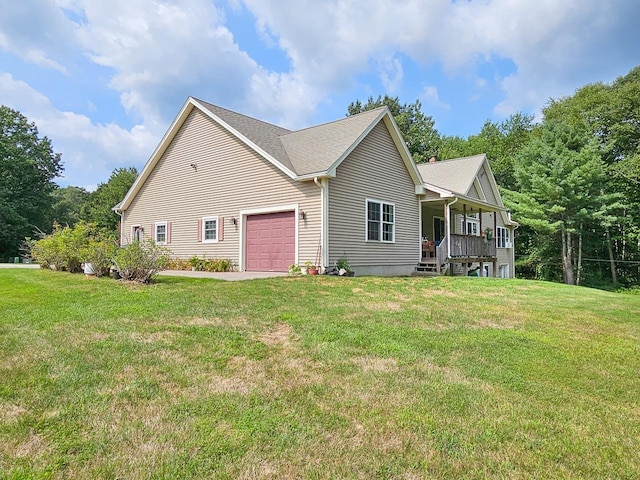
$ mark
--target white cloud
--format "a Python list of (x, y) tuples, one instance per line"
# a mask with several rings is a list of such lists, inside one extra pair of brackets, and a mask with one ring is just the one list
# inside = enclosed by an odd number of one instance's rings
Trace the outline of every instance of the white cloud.
[(451, 106), (445, 102), (440, 99), (437, 87), (433, 86), (425, 86), (422, 91), (419, 98), (429, 105), (435, 107), (445, 110), (450, 110)]
[(50, 137), (55, 152), (61, 152), (65, 168), (64, 178), (59, 183), (90, 187), (98, 181), (106, 181), (114, 168), (127, 167), (134, 165), (140, 169), (159, 139), (159, 135), (151, 132), (143, 125), (136, 125), (130, 131), (113, 124), (102, 125), (93, 123), (89, 117), (71, 112), (58, 110), (53, 106), (48, 98), (35, 90), (26, 83), (15, 79), (9, 74), (0, 72), (0, 103), (19, 111), (38, 127), (40, 136)]
[(63, 62), (67, 59), (67, 47), (74, 41), (72, 32), (65, 17), (52, 1), (42, 0), (0, 0), (0, 48), (12, 53), (26, 61), (42, 67), (53, 69), (65, 74), (69, 73)]
[(378, 74), (385, 89), (385, 93), (392, 95), (400, 90), (404, 76), (404, 73), (401, 60), (398, 58), (383, 58), (378, 63)]

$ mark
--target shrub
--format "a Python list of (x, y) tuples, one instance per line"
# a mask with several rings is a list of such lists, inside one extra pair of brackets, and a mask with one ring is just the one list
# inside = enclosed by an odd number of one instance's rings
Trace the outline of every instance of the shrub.
[(169, 258), (168, 249), (157, 245), (153, 240), (149, 239), (144, 241), (135, 241), (125, 246), (117, 251), (115, 257), (115, 267), (122, 279), (144, 283), (148, 283), (157, 272), (165, 269), (169, 262)]
[(80, 222), (74, 227), (61, 227), (56, 223), (52, 233), (38, 240), (27, 239), (27, 244), (31, 258), (42, 267), (66, 271), (73, 273), (80, 272), (82, 263), (87, 262), (93, 263), (97, 275), (108, 273), (116, 247), (115, 241), (112, 235), (106, 231), (98, 228), (95, 224)]
[(108, 275), (114, 262), (114, 258), (118, 250), (118, 245), (114, 239), (105, 236), (105, 237), (90, 238), (88, 242), (82, 250), (82, 257), (84, 261), (92, 264), (96, 276), (104, 276)]
[(188, 259), (183, 259), (174, 257), (169, 259), (166, 266), (166, 269), (171, 270), (190, 270), (191, 266)]

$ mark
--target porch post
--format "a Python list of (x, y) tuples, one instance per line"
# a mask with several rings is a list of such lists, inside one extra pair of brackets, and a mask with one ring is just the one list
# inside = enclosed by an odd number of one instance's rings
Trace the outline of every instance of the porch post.
[(497, 268), (497, 252), (498, 254), (497, 247), (497, 211), (493, 213), (494, 225), (494, 230), (493, 240), (495, 243), (496, 247), (495, 249), (496, 261), (493, 262), (493, 275), (495, 279), (498, 275)]
[[(447, 241), (447, 256), (450, 257), (451, 255), (451, 233), (450, 222), (451, 224), (450, 215), (450, 206), (448, 200), (445, 200), (444, 208), (445, 212), (446, 235)], [(450, 264), (449, 271), (452, 272), (452, 268)]]
[[(478, 212), (479, 220), (479, 230), (481, 237), (482, 235), (482, 210), (483, 209), (479, 208), (479, 214)], [(484, 276), (484, 263), (482, 260), (480, 263), (480, 275), (478, 276)], [(482, 253), (482, 257), (480, 258), (484, 257), (484, 252), (480, 252)]]

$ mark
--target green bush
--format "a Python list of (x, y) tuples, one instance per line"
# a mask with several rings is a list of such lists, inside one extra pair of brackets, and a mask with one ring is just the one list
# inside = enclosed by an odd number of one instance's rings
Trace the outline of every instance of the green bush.
[(121, 248), (116, 252), (115, 259), (115, 267), (122, 279), (144, 283), (148, 283), (157, 272), (166, 268), (170, 261), (169, 254), (169, 250), (163, 247), (156, 245), (153, 240), (149, 239), (141, 242), (137, 241), (133, 242)]
[(74, 227), (61, 227), (57, 224), (54, 225), (54, 232), (38, 240), (27, 239), (27, 244), (31, 258), (43, 268), (49, 268), (74, 273), (81, 272), (82, 263), (87, 262), (93, 263), (97, 275), (108, 273), (116, 248), (115, 240), (111, 234), (93, 224), (81, 222)]
[(115, 239), (107, 237), (92, 237), (84, 247), (82, 251), (82, 257), (84, 261), (92, 264), (94, 272), (96, 276), (105, 276), (109, 274), (110, 270), (114, 263), (114, 258), (118, 249), (118, 245)]

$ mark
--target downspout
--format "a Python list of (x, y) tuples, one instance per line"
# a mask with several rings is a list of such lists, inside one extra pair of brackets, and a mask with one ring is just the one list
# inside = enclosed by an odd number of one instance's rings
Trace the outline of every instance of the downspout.
[(327, 248), (328, 240), (327, 236), (328, 234), (325, 222), (327, 214), (328, 205), (327, 192), (326, 186), (323, 183), (316, 175), (313, 180), (316, 185), (320, 188), (321, 192), (321, 219), (320, 217), (321, 225), (320, 239), (321, 257), (321, 261), (322, 265), (319, 266), (322, 271), (328, 264), (328, 252)]
[(124, 214), (125, 213), (117, 208), (112, 208), (113, 211), (120, 216), (120, 231), (119, 246), (122, 247), (123, 243)]

